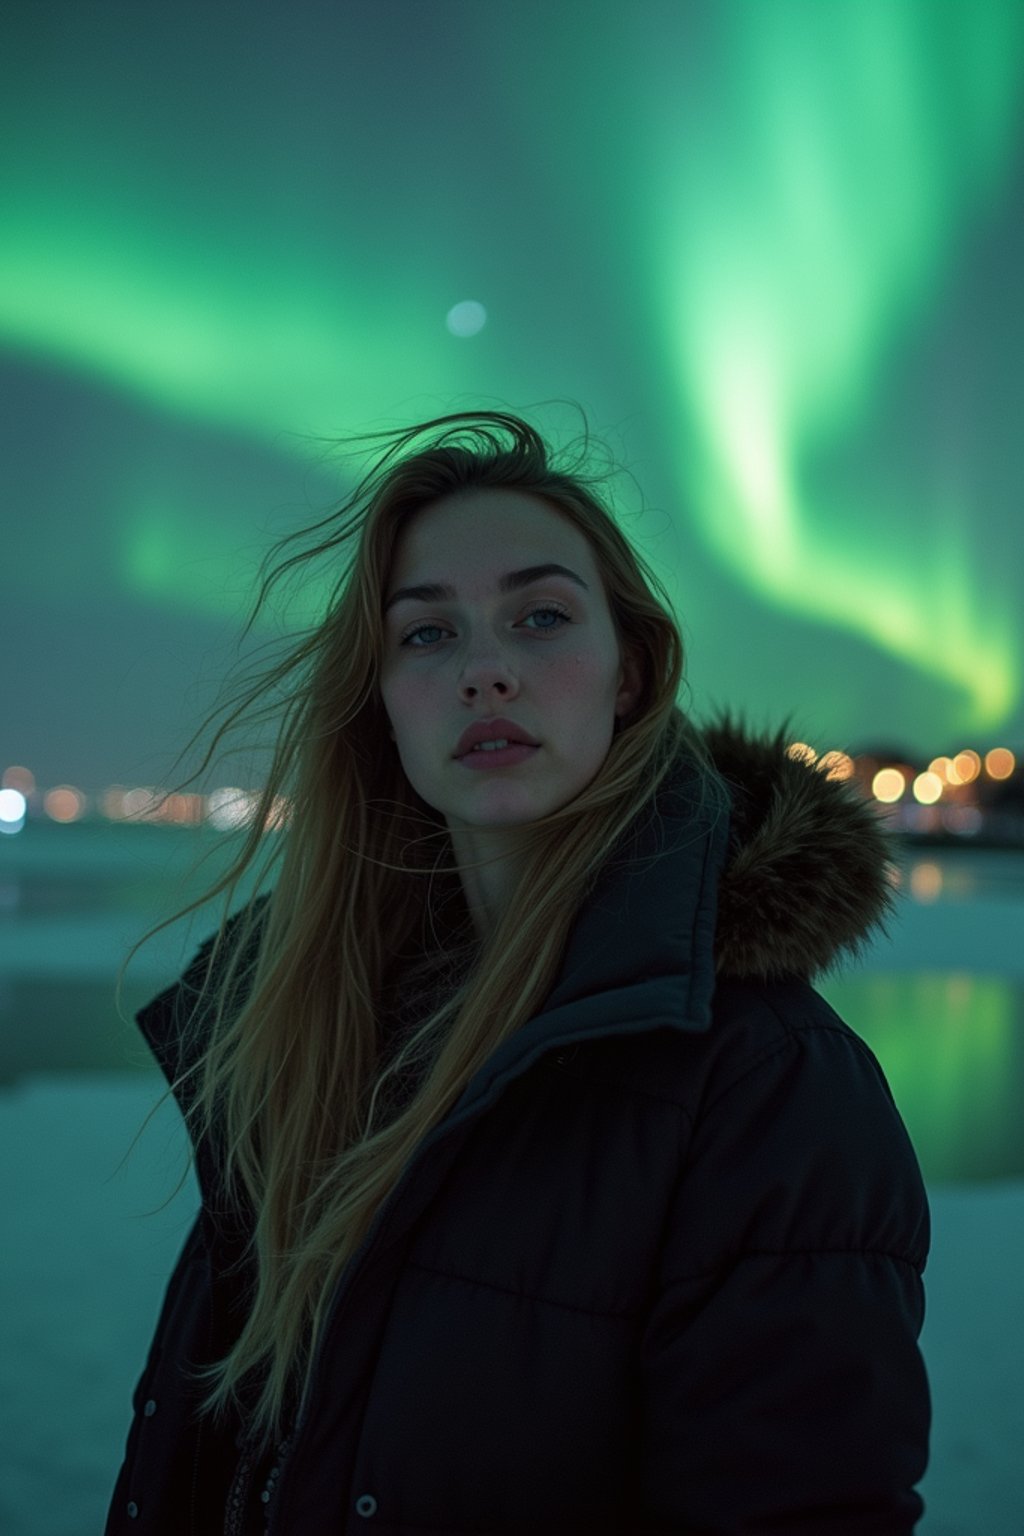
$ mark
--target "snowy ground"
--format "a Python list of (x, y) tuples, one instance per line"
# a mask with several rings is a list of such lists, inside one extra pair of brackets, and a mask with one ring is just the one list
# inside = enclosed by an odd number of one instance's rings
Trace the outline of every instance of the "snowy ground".
[[(122, 1168), (117, 1167), (164, 1083), (152, 1072), (75, 1071), (24, 1075), (0, 1093), (0, 1164), (6, 1172), (0, 1292), (0, 1536), (100, 1536), (131, 1415), (130, 1395), (141, 1369), (168, 1277), (197, 1206), (192, 1174), (164, 1210), (145, 1216), (170, 1195), (185, 1168), (184, 1130), (173, 1104), (162, 1105)], [(921, 1489), (928, 1510), (918, 1530), (924, 1536), (1024, 1536), (1024, 1177), (1018, 1182), (930, 1186), (934, 1243), (926, 1275), (927, 1314), (922, 1343), (932, 1385), (934, 1416), (931, 1463)], [(1021, 945), (1008, 942), (1020, 930), (1024, 904), (1005, 900), (973, 921), (979, 968), (1020, 974)], [(928, 966), (950, 957), (937, 911), (909, 916), (900, 962)], [(39, 944), (54, 958), (54, 920), (17, 924), (17, 944), (0, 933), (0, 986)], [(84, 951), (109, 955), (108, 934), (83, 938), (80, 924), (74, 944), (78, 972)], [(4, 1032), (20, 1026), (8, 1015)]]

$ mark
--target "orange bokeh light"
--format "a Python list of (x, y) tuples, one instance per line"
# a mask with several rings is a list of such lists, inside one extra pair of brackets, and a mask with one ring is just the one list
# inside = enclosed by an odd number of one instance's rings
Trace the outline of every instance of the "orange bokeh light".
[(85, 796), (73, 786), (63, 785), (49, 790), (44, 798), (44, 810), (51, 819), (60, 823), (68, 823), (78, 820), (82, 815), (85, 808)]

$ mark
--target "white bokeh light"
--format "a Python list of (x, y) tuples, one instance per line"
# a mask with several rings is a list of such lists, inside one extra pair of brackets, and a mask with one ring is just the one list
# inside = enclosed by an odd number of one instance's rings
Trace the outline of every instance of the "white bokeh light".
[(9, 834), (19, 832), (24, 825), (27, 807), (26, 797), (18, 790), (11, 788), (0, 789), (0, 834)]
[(245, 825), (252, 820), (258, 796), (237, 787), (232, 786), (215, 789), (209, 795), (207, 801), (207, 818), (210, 824), (219, 830), (228, 830)]

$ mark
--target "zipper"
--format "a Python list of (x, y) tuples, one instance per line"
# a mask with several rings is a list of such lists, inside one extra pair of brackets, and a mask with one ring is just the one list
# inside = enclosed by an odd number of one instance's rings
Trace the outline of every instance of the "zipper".
[(283, 1467), (290, 1451), (295, 1432), (293, 1431), (277, 1448), (273, 1464), (268, 1475), (260, 1497), (263, 1505), (264, 1531), (269, 1533), (271, 1514), (271, 1505)]
[(242, 1453), (227, 1496), (224, 1530), (224, 1536), (243, 1536), (245, 1508), (255, 1467), (255, 1457), (252, 1451), (247, 1449)]

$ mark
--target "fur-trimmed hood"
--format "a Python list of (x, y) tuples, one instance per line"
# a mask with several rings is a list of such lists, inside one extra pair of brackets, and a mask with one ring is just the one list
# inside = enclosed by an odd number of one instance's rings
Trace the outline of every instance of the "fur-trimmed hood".
[(732, 977), (769, 977), (789, 972), (809, 980), (858, 958), (874, 939), (876, 929), (888, 937), (886, 921), (896, 907), (896, 839), (856, 787), (787, 752), (788, 726), (760, 734), (726, 711), (699, 730), (719, 772), (727, 782), (732, 801), (727, 857), (719, 879), (715, 953), (716, 974)]

